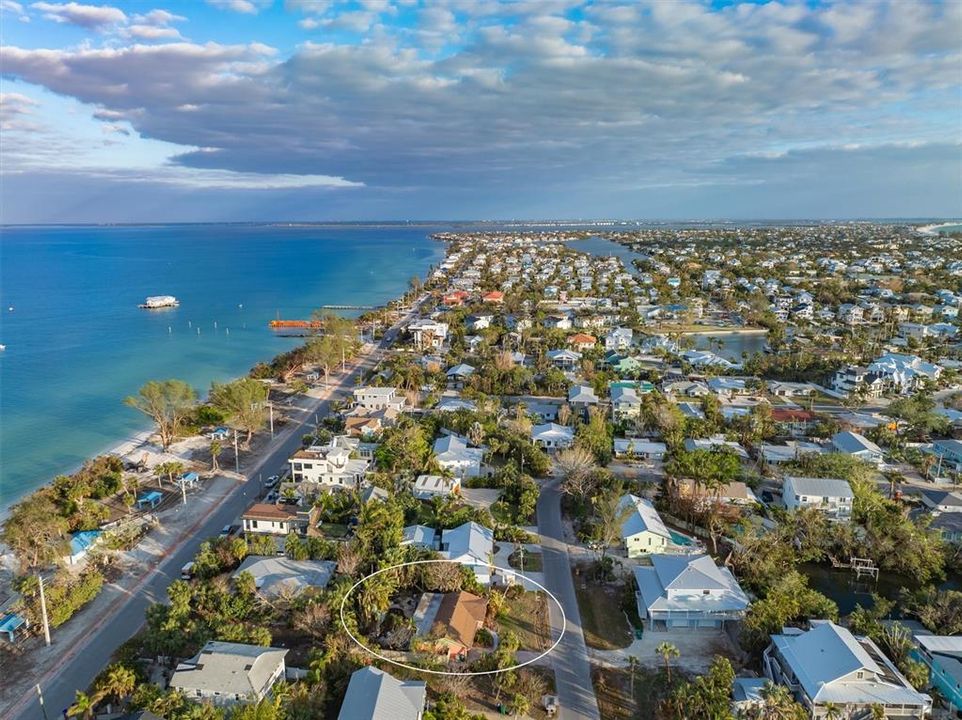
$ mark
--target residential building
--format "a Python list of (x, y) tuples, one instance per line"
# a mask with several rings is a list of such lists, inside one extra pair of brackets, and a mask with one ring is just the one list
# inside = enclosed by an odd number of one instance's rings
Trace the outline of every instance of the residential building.
[(787, 476), (783, 483), (783, 502), (789, 510), (813, 507), (825, 512), (831, 519), (848, 520), (851, 516), (854, 496), (848, 482), (841, 479)]
[(352, 674), (337, 720), (422, 720), (426, 704), (427, 694), (426, 682), (419, 680), (402, 681), (377, 668), (369, 666), (357, 670)]
[(293, 560), (285, 556), (273, 557), (249, 555), (231, 577), (235, 580), (242, 573), (249, 573), (253, 578), (258, 592), (266, 598), (285, 597), (292, 597), (310, 588), (325, 588), (333, 576), (337, 564), (332, 561)]
[(727, 440), (723, 434), (717, 434), (706, 438), (686, 438), (684, 442), (685, 450), (691, 452), (697, 450), (718, 451), (726, 448), (738, 455), (740, 459), (748, 461), (749, 457), (747, 451), (737, 442)]
[(913, 658), (924, 663), (929, 669), (929, 681), (950, 705), (950, 711), (962, 711), (962, 636), (945, 636), (916, 633), (913, 638), (915, 645), (910, 654)]
[(368, 411), (383, 410), (389, 408), (399, 410), (404, 407), (405, 401), (403, 397), (398, 397), (396, 387), (381, 387), (365, 386), (356, 388), (353, 391), (356, 406)]
[(245, 533), (277, 535), (285, 536), (290, 534), (307, 535), (316, 524), (319, 512), (318, 508), (309, 505), (305, 507), (283, 504), (255, 503), (242, 514), (242, 526)]
[(651, 566), (633, 568), (639, 590), (636, 594), (638, 615), (648, 621), (648, 630), (663, 630), (681, 628), (721, 628), (727, 623), (739, 620), (744, 617), (749, 601), (728, 568), (719, 568), (709, 555), (675, 555), (655, 554), (651, 556)]
[(581, 353), (571, 350), (564, 349), (548, 351), (546, 355), (549, 361), (557, 367), (564, 370), (569, 370), (575, 368), (581, 360)]
[(777, 683), (787, 686), (812, 717), (818, 719), (826, 718), (829, 705), (835, 706), (846, 717), (870, 717), (872, 705), (883, 705), (886, 719), (924, 719), (931, 708), (931, 698), (915, 690), (871, 639), (854, 635), (847, 629), (827, 620), (812, 620), (808, 631), (788, 628), (781, 634), (772, 636), (772, 644), (764, 651), (762, 665), (765, 676)]
[(962, 441), (953, 439), (944, 439), (933, 442), (932, 453), (937, 456), (941, 469), (949, 468), (957, 472), (962, 472)]
[(616, 385), (611, 386), (610, 393), (613, 419), (616, 422), (638, 417), (641, 411), (641, 397), (639, 396), (635, 387)]
[(933, 512), (944, 513), (962, 513), (962, 493), (950, 491), (938, 490), (922, 490), (921, 495), (922, 504)]
[(469, 448), (466, 440), (458, 435), (450, 434), (439, 438), (434, 442), (433, 449), (438, 463), (441, 468), (449, 471), (457, 477), (477, 477), (481, 475), (481, 468), (484, 452), (482, 448)]
[(460, 494), (461, 486), (461, 482), (460, 478), (454, 477), (447, 477), (436, 475), (422, 474), (417, 477), (415, 481), (412, 493), (416, 498), (424, 500), (430, 500), (436, 497), (448, 497), (452, 495)]
[(682, 479), (677, 482), (677, 490), (680, 497), (691, 498), (703, 506), (716, 500), (722, 504), (735, 505), (750, 505), (758, 502), (758, 498), (751, 489), (742, 481), (733, 481), (720, 486), (715, 490), (710, 490), (696, 483), (690, 479)]
[(571, 387), (568, 392), (568, 403), (576, 410), (586, 410), (587, 408), (598, 404), (599, 400), (591, 386), (578, 384)]
[(667, 447), (665, 443), (646, 440), (638, 438), (615, 438), (613, 441), (613, 451), (615, 456), (620, 457), (624, 457), (629, 456), (639, 460), (648, 461), (662, 461), (667, 453)]
[(418, 349), (435, 348), (440, 348), (446, 340), (449, 328), (448, 324), (428, 319), (420, 319), (414, 321), (407, 326), (407, 331), (412, 335), (415, 345)]
[(532, 427), (531, 434), (532, 440), (541, 447), (545, 449), (562, 449), (570, 447), (574, 442), (574, 431), (571, 427), (549, 422), (550, 423), (536, 425)]
[(296, 451), (289, 460), (292, 482), (304, 485), (316, 485), (325, 490), (352, 490), (360, 487), (367, 471), (369, 460), (364, 458), (352, 458), (350, 449), (333, 443), (325, 446), (314, 446)]
[(877, 445), (860, 434), (849, 431), (844, 431), (835, 434), (830, 440), (834, 451), (851, 455), (864, 461), (879, 466), (884, 460), (884, 453)]
[(472, 521), (455, 528), (442, 531), (440, 554), (443, 558), (470, 566), (481, 584), (486, 585), (490, 583), (492, 578), (492, 571), (491, 564), (494, 553), (494, 535), (492, 530)]
[(568, 344), (576, 350), (579, 351), (587, 351), (593, 349), (598, 340), (594, 336), (583, 333), (578, 333), (571, 336), (567, 339)]
[(209, 641), (192, 660), (179, 663), (169, 682), (170, 688), (179, 691), (187, 698), (207, 700), (219, 705), (227, 705), (242, 701), (259, 701), (267, 696), (276, 682), (284, 677), (286, 649), (250, 645), (230, 642)]
[(473, 646), (476, 633), (483, 626), (487, 608), (487, 600), (468, 592), (461, 591), (450, 593), (423, 593), (415, 613), (419, 638), (421, 643), (428, 642), (435, 654), (442, 655), (449, 660), (464, 659)]
[(606, 334), (604, 341), (604, 346), (606, 351), (624, 351), (631, 347), (633, 336), (633, 332), (631, 328), (619, 327), (613, 329)]
[(439, 545), (435, 529), (424, 525), (411, 525), (404, 528), (401, 546), (413, 545), (418, 548), (437, 551)]
[(621, 535), (628, 558), (640, 557), (645, 554), (662, 552), (673, 545), (672, 535), (651, 502), (631, 494), (621, 497), (620, 508), (630, 508), (631, 512), (622, 524)]

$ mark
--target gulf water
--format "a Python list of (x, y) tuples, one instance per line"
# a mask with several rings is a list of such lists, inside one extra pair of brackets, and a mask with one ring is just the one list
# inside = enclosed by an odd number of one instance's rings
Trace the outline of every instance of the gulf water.
[[(275, 336), (266, 326), (272, 318), (306, 318), (320, 305), (378, 305), (403, 293), (413, 275), (421, 275), (443, 258), (444, 245), (429, 238), (430, 233), (450, 227), (385, 225), (280, 226), (276, 225), (172, 225), (164, 226), (0, 227), (0, 342), (7, 347), (0, 354), (0, 509), (99, 452), (149, 427), (148, 419), (122, 404), (123, 399), (150, 379), (181, 378), (204, 394), (213, 380), (223, 381), (244, 374), (251, 366), (303, 341)], [(178, 308), (150, 311), (137, 308), (147, 295), (175, 295), (181, 303)]]

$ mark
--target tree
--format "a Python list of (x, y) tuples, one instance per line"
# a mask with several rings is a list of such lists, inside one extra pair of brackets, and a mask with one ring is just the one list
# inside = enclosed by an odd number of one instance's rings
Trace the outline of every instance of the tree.
[(67, 716), (83, 718), (83, 720), (90, 720), (93, 716), (94, 709), (96, 704), (93, 698), (88, 694), (78, 690), (75, 695), (75, 699), (73, 703), (67, 710)]
[(611, 461), (613, 448), (613, 435), (612, 428), (604, 413), (599, 408), (592, 408), (589, 413), (589, 419), (587, 423), (580, 424), (576, 430), (576, 435), (578, 443), (593, 454), (595, 458), (600, 464), (605, 465)]
[(183, 462), (177, 461), (166, 461), (155, 466), (154, 470), (154, 474), (158, 479), (158, 481), (163, 488), (161, 478), (166, 477), (171, 484), (173, 484), (175, 476), (180, 476), (185, 472), (186, 468)]
[(676, 646), (668, 642), (661, 642), (656, 648), (656, 653), (660, 655), (664, 661), (668, 684), (670, 685), (671, 681), (671, 659), (680, 657), (680, 652)]
[(640, 664), (639, 659), (635, 656), (628, 656), (626, 660), (626, 666), (630, 674), (630, 684), (631, 700), (634, 701), (635, 679), (635, 675)]
[(511, 704), (511, 708), (516, 718), (526, 715), (530, 709), (531, 703), (527, 696), (521, 693), (515, 693), (512, 697)]
[(555, 458), (555, 464), (563, 479), (563, 488), (564, 492), (578, 497), (581, 502), (585, 501), (588, 495), (594, 487), (594, 471), (597, 467), (593, 453), (582, 447), (577, 445), (561, 451)]
[(8, 517), (4, 523), (0, 539), (14, 551), (23, 569), (46, 566), (65, 554), (67, 549), (65, 535), (69, 527), (68, 521), (60, 513), (49, 493), (41, 491), (30, 495), (12, 508)]
[(228, 426), (247, 433), (245, 444), (249, 445), (253, 434), (266, 425), (268, 412), (267, 404), (269, 391), (264, 383), (248, 378), (244, 378), (228, 383), (212, 383), (210, 394), (210, 403), (226, 414)]
[(319, 338), (313, 338), (308, 341), (306, 348), (306, 356), (308, 360), (318, 365), (323, 370), (325, 377), (325, 383), (329, 382), (329, 374), (331, 370), (336, 367), (341, 358), (340, 350), (334, 338), (326, 335)]
[(223, 443), (219, 440), (211, 440), (210, 446), (211, 464), (211, 471), (216, 473), (219, 469), (219, 463), (218, 458), (223, 449)]
[(121, 663), (113, 663), (102, 672), (94, 682), (95, 695), (119, 703), (133, 692), (137, 684), (137, 677), (135, 671)]
[(838, 620), (838, 607), (834, 602), (820, 593), (808, 587), (807, 578), (795, 570), (790, 570), (778, 579), (764, 598), (753, 603), (749, 609), (743, 625), (743, 641), (749, 649), (760, 649), (769, 642), (769, 637), (794, 621), (812, 618)]
[(594, 535), (601, 548), (600, 561), (603, 569), (606, 556), (610, 547), (618, 542), (621, 536), (621, 529), (624, 522), (634, 510), (630, 503), (622, 502), (622, 486), (617, 483), (591, 499), (595, 518)]
[(136, 396), (129, 396), (123, 400), (125, 404), (145, 414), (155, 422), (162, 446), (165, 451), (170, 447), (184, 421), (191, 413), (196, 405), (197, 395), (193, 388), (186, 382), (174, 379), (160, 381), (150, 381), (141, 387)]

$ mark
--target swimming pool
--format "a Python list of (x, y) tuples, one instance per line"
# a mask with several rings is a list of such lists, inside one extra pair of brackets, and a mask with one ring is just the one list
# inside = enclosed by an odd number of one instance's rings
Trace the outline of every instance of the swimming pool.
[(673, 530), (669, 530), (672, 541), (675, 545), (685, 546), (689, 546), (693, 545), (692, 539)]

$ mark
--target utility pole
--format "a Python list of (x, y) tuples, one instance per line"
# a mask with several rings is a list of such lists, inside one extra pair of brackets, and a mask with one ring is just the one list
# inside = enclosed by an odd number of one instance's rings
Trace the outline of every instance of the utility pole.
[(234, 430), (234, 440), (235, 462), (235, 472), (239, 474), (239, 462), (238, 439), (238, 432), (236, 428)]
[(269, 417), (271, 438), (274, 439), (274, 424), (273, 407), (272, 403), (268, 400), (269, 412)]
[(182, 493), (182, 499), (183, 505), (187, 505), (186, 492), (186, 481), (182, 477), (180, 482)]
[(43, 627), (46, 646), (50, 646), (51, 642), (46, 604), (45, 598), (43, 577), (38, 573), (37, 575), (41, 605)]
[(41, 689), (39, 684), (36, 684), (35, 687), (38, 697), (44, 720), (49, 720), (46, 710), (42, 693)]

